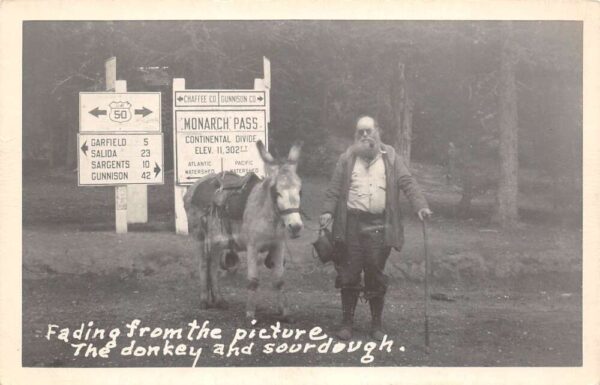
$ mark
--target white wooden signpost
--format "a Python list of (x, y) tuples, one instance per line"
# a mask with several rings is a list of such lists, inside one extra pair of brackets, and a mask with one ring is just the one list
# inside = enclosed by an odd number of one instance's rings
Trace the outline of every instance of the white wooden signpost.
[(105, 62), (106, 76), (106, 90), (115, 92), (80, 92), (79, 114), (80, 120), (78, 139), (78, 182), (80, 186), (100, 185), (107, 186), (115, 186), (115, 223), (117, 233), (126, 233), (128, 223), (147, 223), (147, 184), (164, 184), (163, 145), (163, 137), (161, 131), (160, 93), (127, 93), (126, 81), (116, 79), (116, 58), (111, 58)]
[(188, 234), (187, 219), (183, 205), (183, 198), (188, 186), (207, 174), (230, 171), (243, 175), (251, 171), (260, 175), (264, 173), (262, 161), (254, 144), (261, 139), (268, 147), (268, 124), (270, 120), (269, 98), (270, 88), (270, 63), (267, 58), (263, 58), (264, 79), (255, 79), (254, 89), (244, 90), (185, 90), (185, 79), (173, 79), (173, 108), (175, 184), (174, 189), (176, 228), (177, 234)]

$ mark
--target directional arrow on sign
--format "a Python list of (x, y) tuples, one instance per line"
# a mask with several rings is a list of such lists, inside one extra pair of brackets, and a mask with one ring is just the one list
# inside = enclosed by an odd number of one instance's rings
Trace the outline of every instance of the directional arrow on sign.
[(181, 96), (180, 96), (176, 99), (181, 102), (182, 101), (185, 99)]
[(157, 177), (161, 170), (161, 169), (157, 163), (155, 161), (155, 166), (154, 170), (155, 174), (155, 177)]
[(149, 109), (145, 107), (141, 108), (143, 109), (135, 109), (135, 114), (138, 115), (142, 115), (142, 117), (144, 117), (152, 113), (153, 112)]
[(108, 111), (99, 109), (99, 107), (97, 107), (90, 111), (89, 112), (89, 113), (97, 118), (101, 115), (106, 115)]
[(87, 157), (87, 152), (88, 148), (87, 143), (87, 139), (81, 147), (82, 152), (83, 150), (84, 155), (86, 155)]
[(261, 100), (262, 102), (263, 98), (262, 96), (258, 96), (257, 98), (260, 102)]

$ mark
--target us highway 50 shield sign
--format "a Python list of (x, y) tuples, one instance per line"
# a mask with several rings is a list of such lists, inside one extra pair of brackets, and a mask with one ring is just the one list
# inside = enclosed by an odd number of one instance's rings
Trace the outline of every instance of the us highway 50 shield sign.
[(152, 93), (145, 93), (81, 92), (79, 98), (80, 132), (101, 132), (105, 133), (114, 132), (161, 132), (161, 107), (160, 92)]

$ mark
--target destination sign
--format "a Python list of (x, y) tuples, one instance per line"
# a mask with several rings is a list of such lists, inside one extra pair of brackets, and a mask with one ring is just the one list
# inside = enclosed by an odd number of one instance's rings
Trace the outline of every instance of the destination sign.
[(92, 185), (103, 185), (107, 186), (133, 184), (164, 184), (163, 157), (163, 135), (159, 133), (147, 133), (145, 134), (78, 134), (78, 163), (79, 177), (78, 182), (79, 186)]

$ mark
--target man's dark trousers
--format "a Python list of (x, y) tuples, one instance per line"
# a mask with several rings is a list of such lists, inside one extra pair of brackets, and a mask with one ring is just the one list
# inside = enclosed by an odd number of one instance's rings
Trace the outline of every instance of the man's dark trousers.
[(349, 208), (347, 219), (347, 241), (337, 268), (338, 274), (336, 281), (336, 287), (342, 289), (343, 324), (351, 325), (359, 292), (363, 289), (361, 282), (361, 273), (364, 273), (364, 297), (369, 300), (372, 317), (372, 328), (381, 329), (381, 319), (383, 308), (383, 298), (387, 290), (388, 278), (384, 273), (385, 264), (392, 248), (384, 246), (384, 234), (385, 214), (373, 214)]

